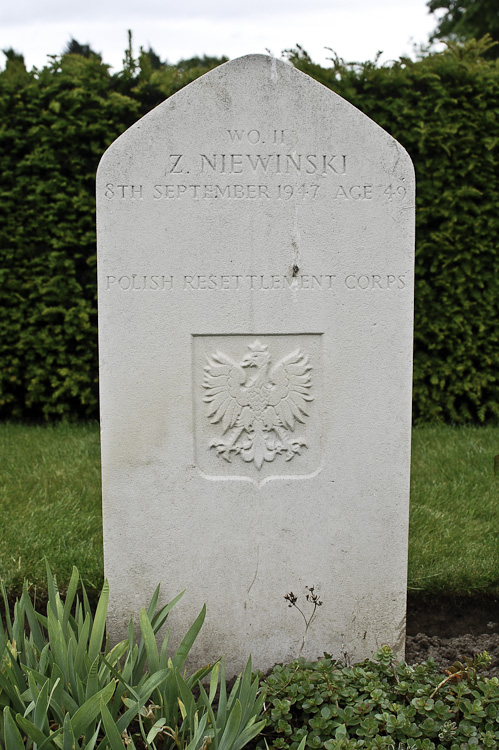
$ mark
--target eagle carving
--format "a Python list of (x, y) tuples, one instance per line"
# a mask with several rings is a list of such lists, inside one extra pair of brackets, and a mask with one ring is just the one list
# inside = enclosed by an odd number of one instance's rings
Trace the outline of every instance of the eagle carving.
[(297, 423), (304, 424), (309, 408), (308, 404), (313, 400), (309, 359), (298, 347), (272, 365), (271, 354), (267, 345), (256, 340), (247, 346), (249, 350), (239, 363), (220, 351), (208, 356), (203, 382), (204, 392), (204, 401), (207, 405), (207, 416), (212, 424), (221, 426), (221, 437), (214, 438), (210, 443), (210, 448), (215, 448), (218, 455), (230, 463), (233, 455), (238, 455), (246, 462), (253, 462), (259, 471), (264, 462), (272, 462), (277, 455), (283, 455), (288, 462), (307, 445), (305, 440), (293, 434)]

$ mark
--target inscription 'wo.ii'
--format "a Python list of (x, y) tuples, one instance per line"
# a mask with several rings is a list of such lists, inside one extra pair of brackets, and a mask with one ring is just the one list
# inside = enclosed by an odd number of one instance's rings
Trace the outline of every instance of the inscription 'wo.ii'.
[[(270, 462), (282, 453), (288, 462), (308, 444), (304, 439), (290, 434), (295, 428), (297, 422), (303, 424), (308, 414), (308, 403), (315, 398), (311, 394), (312, 384), (310, 372), (312, 368), (306, 355), (298, 348), (281, 358), (275, 365), (271, 366), (271, 354), (267, 346), (256, 340), (248, 346), (249, 351), (238, 364), (220, 350), (208, 357), (203, 384), (205, 391), (204, 400), (208, 405), (207, 416), (213, 425), (221, 425), (222, 436), (213, 439), (210, 443), (210, 448), (215, 448), (219, 456), (230, 462), (231, 454), (238, 455), (246, 462), (253, 462), (259, 471), (264, 462)], [(256, 369), (255, 373), (248, 374), (248, 369)]]

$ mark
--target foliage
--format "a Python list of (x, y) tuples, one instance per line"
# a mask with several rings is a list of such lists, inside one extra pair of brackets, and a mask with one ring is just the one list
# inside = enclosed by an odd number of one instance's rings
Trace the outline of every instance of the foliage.
[(109, 69), (95, 57), (87, 59), (78, 55), (67, 55), (36, 74), (29, 73), (23, 86), (5, 70), (0, 79), (0, 168), (2, 175), (0, 194), (0, 244), (2, 261), (0, 265), (0, 357), (3, 364), (0, 376), (0, 408), (3, 415), (33, 419), (95, 414), (97, 405), (96, 273), (94, 177), (98, 160), (108, 144), (136, 118), (139, 109), (135, 102), (109, 89)]
[[(488, 34), (499, 43), (499, 7), (496, 0), (429, 0), (427, 4), (430, 14), (442, 10), (446, 11), (439, 17), (437, 27), (431, 36), (431, 40), (445, 40), (464, 41), (472, 38), (479, 39)], [(499, 55), (499, 46), (493, 50), (494, 57)]]
[(73, 54), (82, 56), (88, 58), (94, 56), (102, 60), (101, 54), (97, 53), (87, 44), (82, 44), (72, 37), (64, 49), (63, 55)]
[[(226, 58), (194, 58), (172, 65), (162, 62), (152, 49), (134, 57), (131, 34), (122, 72), (112, 75), (96, 55), (66, 54), (42, 70), (27, 72), (20, 55), (12, 52), (0, 77), (0, 168), (2, 172), (0, 214), (0, 354), (4, 366), (0, 374), (0, 418), (39, 420), (97, 417), (97, 368), (94, 191), (95, 172), (100, 156), (115, 137), (140, 116)], [(445, 421), (459, 423), (497, 421), (499, 414), (499, 335), (496, 323), (499, 311), (498, 201), (499, 67), (485, 58), (492, 47), (487, 39), (459, 45), (451, 43), (445, 53), (430, 55), (416, 62), (404, 59), (382, 68), (375, 62), (349, 65), (334, 56), (329, 67), (318, 66), (300, 47), (288, 53), (292, 63), (353, 103), (397, 138), (413, 157), (417, 176), (417, 226), (414, 415), (417, 422)]]
[(313, 664), (300, 659), (287, 666), (276, 665), (263, 683), (267, 692), (266, 705), (267, 725), (257, 746), (263, 749), (266, 745), (275, 750), (295, 750), (305, 738), (305, 748), (331, 750), (392, 750), (396, 748), (428, 750), (461, 750), (474, 747), (495, 748), (499, 741), (499, 680), (478, 677), (479, 671), (491, 658), (484, 652), (465, 665), (456, 664), (445, 677), (441, 675), (432, 659), (419, 665), (412, 666), (396, 661), (390, 648), (384, 645), (373, 658), (351, 667), (346, 667), (327, 656)]
[[(27, 583), (11, 617), (7, 605), (5, 621), (0, 620), (0, 743), (5, 750), (21, 750), (25, 747), (41, 750), (78, 750), (140, 748), (170, 750), (200, 750), (210, 745), (216, 750), (239, 750), (263, 728), (264, 721), (258, 719), (263, 703), (263, 695), (258, 689), (258, 679), (251, 679), (251, 660), (227, 697), (223, 662), (203, 667), (188, 677), (184, 673), (185, 661), (204, 621), (204, 606), (172, 657), (168, 656), (168, 631), (159, 651), (155, 637), (182, 594), (156, 612), (160, 587), (155, 590), (149, 609), (140, 611), (140, 642), (135, 643), (134, 627), (130, 622), (128, 638), (111, 648), (104, 634), (109, 588), (105, 582), (94, 616), (83, 586), (81, 599), (77, 594), (79, 575), (74, 568), (65, 602), (60, 598), (47, 565), (49, 597), (46, 617), (34, 609)], [(199, 681), (209, 677), (207, 692)]]

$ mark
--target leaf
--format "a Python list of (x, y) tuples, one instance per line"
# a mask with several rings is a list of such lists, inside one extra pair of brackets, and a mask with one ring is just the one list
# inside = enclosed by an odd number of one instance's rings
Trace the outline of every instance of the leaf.
[(164, 718), (157, 720), (147, 734), (147, 742), (149, 743), (153, 742), (157, 735), (163, 731), (166, 722)]
[(46, 643), (40, 627), (39, 620), (32, 603), (28, 590), (26, 582), (24, 582), (21, 598), (26, 614), (28, 621), (31, 635), (35, 644), (39, 651), (41, 651)]
[(228, 718), (228, 720), (219, 743), (218, 750), (232, 750), (239, 732), (242, 712), (240, 701), (236, 700)]
[(109, 596), (109, 584), (106, 578), (104, 582), (96, 610), (88, 648), (88, 658), (93, 662), (101, 650), (105, 631), (106, 619)]
[(102, 718), (107, 740), (108, 740), (111, 750), (124, 750), (124, 745), (121, 736), (121, 734), (107, 707), (104, 702), (101, 702), (101, 712)]
[(36, 702), (34, 716), (34, 722), (37, 727), (44, 730), (48, 729), (48, 724), (47, 715), (49, 703), (49, 693), (50, 681), (48, 678), (44, 683), (37, 697)]
[(192, 646), (203, 624), (206, 613), (206, 605), (204, 605), (196, 619), (187, 632), (178, 648), (173, 660), (173, 664), (176, 669), (181, 669), (184, 665), (185, 661)]
[(97, 656), (91, 665), (88, 673), (86, 686), (85, 693), (85, 700), (88, 700), (92, 695), (96, 694), (99, 690), (98, 672), (99, 662), (99, 657)]
[(49, 613), (49, 607), (56, 620), (58, 616), (58, 600), (59, 596), (54, 583), (54, 578), (47, 559), (45, 557), (46, 574), (47, 580), (47, 584), (49, 596), (48, 595), (47, 616)]
[(39, 746), (43, 745), (46, 740), (50, 739), (50, 735), (46, 735), (41, 729), (32, 722), (20, 714), (16, 714), (16, 720), (17, 724), (30, 739)]
[(73, 732), (70, 715), (67, 713), (65, 716), (63, 728), (63, 750), (80, 750), (79, 747), (77, 748), (76, 740)]
[(232, 750), (240, 750), (259, 734), (260, 734), (266, 725), (266, 721), (265, 719), (258, 722), (250, 723), (242, 730), (232, 746)]
[(25, 746), (18, 728), (11, 714), (10, 708), (6, 706), (3, 711), (4, 723), (3, 739), (6, 750), (25, 750)]
[(63, 632), (66, 632), (67, 627), (71, 611), (71, 609), (76, 593), (79, 580), (79, 574), (77, 568), (73, 565), (72, 572), (65, 599), (63, 614)]
[(81, 628), (79, 633), (79, 637), (74, 659), (74, 668), (75, 672), (82, 680), (86, 678), (87, 670), (85, 664), (87, 656), (88, 650), (87, 648), (91, 625), (91, 615), (86, 614)]
[(112, 681), (98, 692), (91, 696), (74, 714), (71, 720), (72, 729), (76, 737), (80, 737), (87, 729), (99, 714), (102, 705), (106, 705), (111, 699), (115, 690), (116, 683)]
[(159, 658), (157, 646), (152, 626), (145, 608), (140, 611), (139, 621), (141, 630), (145, 645), (149, 668), (150, 673), (156, 672), (159, 668)]

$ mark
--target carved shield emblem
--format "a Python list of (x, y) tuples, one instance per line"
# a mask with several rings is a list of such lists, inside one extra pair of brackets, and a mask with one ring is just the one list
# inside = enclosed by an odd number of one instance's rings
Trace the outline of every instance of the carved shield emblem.
[(213, 476), (248, 478), (259, 483), (269, 478), (308, 474), (320, 465), (320, 428), (317, 402), (320, 398), (320, 334), (303, 334), (299, 335), (219, 336), (194, 336), (194, 406), (196, 429), (196, 457), (200, 469)]

